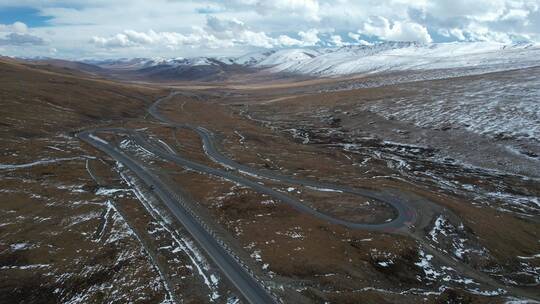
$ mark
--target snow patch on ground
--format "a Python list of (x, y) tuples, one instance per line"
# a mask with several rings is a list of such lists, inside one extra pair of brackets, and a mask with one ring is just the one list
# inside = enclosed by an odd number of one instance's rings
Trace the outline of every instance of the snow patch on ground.
[(436, 266), (434, 263), (434, 256), (425, 252), (422, 248), (419, 251), (419, 261), (414, 264), (423, 270), (423, 277), (417, 276), (418, 281), (422, 281), (423, 279), (427, 280), (427, 285), (439, 285), (439, 289), (446, 289), (448, 284), (461, 286), (469, 292), (480, 295), (489, 296), (494, 296), (506, 294), (506, 291), (501, 289), (489, 290), (483, 290), (479, 288), (480, 284), (472, 279), (461, 276), (456, 270), (451, 267), (445, 266)]
[(71, 157), (67, 158), (63, 158), (49, 159), (40, 160), (28, 163), (22, 164), (0, 164), (0, 170), (9, 170), (22, 169), (40, 165), (46, 165), (64, 161), (78, 160), (82, 158), (80, 157)]
[(24, 250), (30, 249), (36, 247), (32, 244), (28, 243), (14, 243), (16, 244), (11, 244), (10, 247), (11, 251), (15, 251)]
[(296, 226), (284, 232), (279, 232), (281, 231), (274, 232), (278, 235), (283, 235), (293, 239), (303, 240), (305, 237), (305, 236), (302, 232), (302, 231), (301, 227), (297, 226)]
[(436, 271), (431, 263), (432, 258), (433, 260), (433, 255), (427, 254), (422, 250), (419, 251), (420, 260), (414, 264), (419, 267), (423, 270), (426, 279), (434, 281), (436, 280), (443, 275), (443, 273)]
[(484, 256), (488, 255), (487, 250), (476, 245), (471, 244), (471, 240), (468, 239), (462, 223), (456, 227), (443, 215), (439, 215), (436, 219), (432, 228), (428, 234), (431, 241), (436, 244), (443, 251), (447, 253), (447, 244), (449, 244), (451, 248), (451, 254), (460, 260), (464, 260), (467, 255), (474, 254), (480, 256)]
[(325, 188), (321, 188), (317, 187), (307, 186), (307, 188), (318, 191), (323, 192), (333, 192), (342, 193), (343, 191), (335, 189)]
[(92, 134), (89, 134), (89, 137), (94, 140), (106, 145), (110, 144), (108, 142), (104, 140), (99, 137), (96, 136)]
[(156, 159), (157, 158), (155, 154), (140, 146), (131, 140), (129, 139), (125, 139), (120, 142), (120, 148), (127, 151), (131, 152), (138, 157), (146, 161), (151, 161)]
[(131, 190), (127, 189), (118, 189), (110, 188), (112, 189), (106, 188), (100, 188), (96, 191), (96, 195), (110, 196), (114, 196), (117, 192), (123, 193)]

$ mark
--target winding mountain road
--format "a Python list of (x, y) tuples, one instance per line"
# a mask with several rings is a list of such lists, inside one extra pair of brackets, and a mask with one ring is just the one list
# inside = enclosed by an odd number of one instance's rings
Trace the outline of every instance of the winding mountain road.
[[(275, 303), (279, 301), (243, 264), (223, 243), (219, 241), (203, 222), (190, 209), (183, 199), (172, 191), (142, 163), (138, 162), (116, 146), (98, 137), (97, 132), (110, 132), (129, 136), (135, 143), (158, 157), (188, 169), (226, 179), (253, 189), (258, 192), (267, 195), (300, 211), (331, 223), (345, 226), (352, 229), (358, 229), (387, 232), (395, 232), (399, 230), (408, 234), (424, 245), (431, 252), (447, 263), (478, 280), (492, 286), (501, 288), (505, 287), (488, 276), (453, 260), (430, 247), (422, 238), (410, 233), (409, 226), (419, 221), (414, 205), (411, 201), (399, 199), (382, 191), (345, 186), (311, 180), (298, 179), (272, 171), (258, 169), (237, 163), (220, 152), (213, 134), (206, 128), (173, 122), (158, 111), (161, 103), (180, 93), (172, 93), (168, 96), (158, 99), (149, 109), (149, 113), (156, 119), (168, 126), (192, 130), (201, 137), (206, 155), (215, 162), (227, 168), (223, 169), (214, 168), (185, 158), (169, 147), (147, 137), (140, 132), (123, 128), (106, 128), (87, 130), (78, 134), (79, 138), (107, 154), (127, 167), (143, 181), (163, 202), (183, 225), (199, 245), (245, 298), (250, 303)], [(309, 187), (315, 190), (342, 192), (380, 201), (385, 203), (396, 211), (397, 216), (390, 221), (382, 223), (358, 223), (343, 220), (313, 209), (296, 198), (267, 186), (250, 178), (274, 180), (285, 184)], [(508, 288), (515, 293), (535, 298), (535, 295), (517, 288)]]
[(151, 144), (138, 133), (131, 133), (137, 143), (150, 151), (163, 158), (193, 170), (224, 178), (251, 188), (260, 193), (271, 196), (280, 201), (288, 204), (297, 210), (311, 215), (331, 223), (342, 225), (349, 228), (376, 231), (391, 231), (406, 227), (415, 222), (416, 212), (411, 207), (400, 200), (375, 190), (349, 187), (311, 180), (300, 179), (280, 174), (276, 172), (258, 169), (240, 164), (222, 154), (217, 147), (213, 134), (205, 128), (187, 124), (175, 123), (160, 113), (159, 108), (161, 103), (173, 97), (179, 93), (171, 93), (170, 95), (157, 100), (149, 109), (149, 113), (158, 120), (170, 126), (192, 130), (199, 135), (203, 143), (204, 150), (209, 158), (227, 168), (256, 177), (278, 181), (283, 183), (309, 187), (315, 190), (342, 192), (368, 198), (386, 203), (396, 211), (397, 216), (390, 221), (382, 223), (359, 223), (342, 220), (313, 209), (295, 198), (286, 194), (265, 186), (248, 178), (223, 170), (212, 168), (189, 160), (179, 155), (166, 150), (160, 146)]

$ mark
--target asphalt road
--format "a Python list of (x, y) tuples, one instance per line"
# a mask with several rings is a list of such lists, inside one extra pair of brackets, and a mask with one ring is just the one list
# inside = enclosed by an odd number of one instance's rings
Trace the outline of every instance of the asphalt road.
[[(152, 190), (169, 209), (176, 218), (183, 224), (185, 228), (212, 260), (245, 298), (250, 303), (277, 303), (259, 282), (245, 270), (239, 262), (235, 260), (203, 226), (183, 204), (182, 199), (177, 196), (145, 167), (141, 165), (124, 153), (105, 141), (100, 140), (93, 134), (94, 130), (79, 132), (78, 137), (98, 149), (104, 152), (127, 167), (142, 180), (145, 184), (153, 189)], [(110, 129), (118, 131), (120, 129)]]
[(164, 149), (160, 146), (151, 144), (138, 134), (134, 135), (137, 143), (161, 157), (193, 170), (221, 177), (253, 189), (260, 193), (271, 196), (280, 201), (288, 204), (300, 212), (304, 212), (328, 222), (345, 226), (349, 228), (376, 231), (391, 231), (406, 227), (415, 222), (416, 212), (410, 206), (404, 203), (402, 199), (398, 199), (383, 192), (369, 189), (356, 188), (309, 180), (299, 179), (277, 173), (273, 171), (261, 170), (240, 164), (222, 154), (217, 147), (213, 134), (208, 130), (204, 128), (187, 124), (182, 124), (172, 121), (160, 113), (159, 108), (160, 103), (174, 97), (177, 93), (172, 93), (168, 96), (158, 99), (149, 109), (149, 113), (158, 120), (171, 126), (193, 130), (201, 137), (205, 153), (212, 160), (238, 172), (285, 183), (309, 187), (326, 191), (333, 191), (347, 193), (384, 202), (395, 209), (397, 214), (395, 218), (388, 222), (371, 224), (350, 222), (333, 217), (311, 208), (297, 199), (286, 194), (272, 189), (252, 180), (225, 170), (220, 170), (196, 163)]
[[(397, 217), (388, 222), (371, 224), (351, 222), (336, 218), (311, 208), (294, 197), (282, 192), (278, 191), (238, 174), (226, 170), (213, 168), (184, 158), (148, 141), (139, 133), (130, 132), (132, 138), (137, 144), (161, 158), (175, 163), (183, 167), (199, 172), (223, 178), (250, 188), (262, 194), (268, 195), (281, 202), (289, 205), (295, 209), (331, 223), (345, 226), (354, 229), (358, 229), (380, 231), (388, 231), (398, 229), (405, 226), (414, 220), (414, 212), (399, 201), (370, 190), (356, 189), (312, 181), (308, 181), (288, 178), (281, 179), (280, 175), (269, 175), (269, 178), (288, 183), (299, 185), (305, 185), (310, 187), (328, 190), (345, 192), (375, 199), (385, 202), (395, 207), (398, 213)], [(220, 154), (210, 154), (212, 158), (223, 156)]]

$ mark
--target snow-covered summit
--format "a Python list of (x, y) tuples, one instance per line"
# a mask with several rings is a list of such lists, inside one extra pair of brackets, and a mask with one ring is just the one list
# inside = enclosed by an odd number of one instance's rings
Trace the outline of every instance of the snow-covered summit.
[(169, 58), (156, 57), (154, 58), (125, 58), (101, 61), (89, 62), (98, 65), (102, 67), (120, 69), (141, 69), (159, 66), (179, 67), (184, 66), (202, 66), (220, 64), (220, 60), (208, 57), (203, 57), (183, 58), (185, 57)]
[(248, 64), (256, 67), (265, 68), (272, 72), (282, 72), (304, 74), (316, 76), (334, 76), (361, 73), (369, 73), (386, 71), (423, 70), (494, 66), (503, 66), (507, 68), (540, 65), (540, 46), (531, 44), (507, 44), (484, 42), (421, 44), (413, 42), (386, 42), (368, 46), (364, 45), (322, 49), (290, 49), (251, 55), (251, 58), (258, 58)]

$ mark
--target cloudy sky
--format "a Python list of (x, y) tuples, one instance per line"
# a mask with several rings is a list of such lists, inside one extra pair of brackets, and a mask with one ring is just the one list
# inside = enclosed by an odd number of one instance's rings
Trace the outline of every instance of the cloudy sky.
[(540, 0), (442, 0), (438, 1), (418, 0), (233, 0), (211, 1), (167, 0), (0, 0), (0, 55), (17, 56), (45, 56), (74, 59), (160, 56), (164, 57), (213, 56), (230, 56), (267, 48), (316, 47), (375, 43), (379, 41), (416, 41), (424, 43), (463, 41), (489, 41), (507, 43), (527, 41), (540, 43)]

